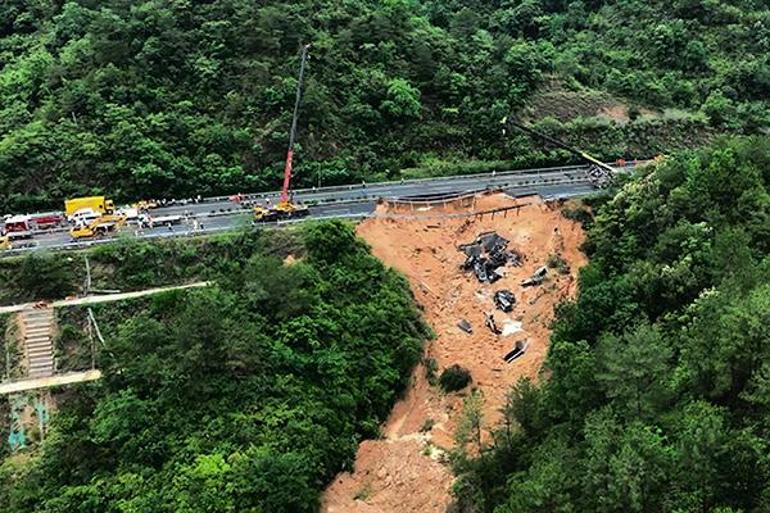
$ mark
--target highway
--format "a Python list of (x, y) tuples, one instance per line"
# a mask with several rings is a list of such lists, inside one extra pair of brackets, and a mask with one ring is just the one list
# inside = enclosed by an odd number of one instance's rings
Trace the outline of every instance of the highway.
[[(311, 211), (307, 219), (350, 218), (365, 217), (373, 213), (378, 199), (418, 199), (433, 196), (466, 193), (488, 189), (500, 189), (513, 196), (539, 194), (544, 197), (565, 197), (585, 195), (594, 190), (586, 174), (588, 166), (581, 165), (549, 168), (432, 178), (368, 184), (361, 184), (297, 190), (293, 192), (294, 201), (306, 204)], [(119, 236), (133, 236), (141, 238), (175, 237), (231, 230), (251, 223), (251, 210), (247, 205), (270, 205), (279, 200), (280, 191), (241, 195), (242, 204), (235, 203), (230, 197), (217, 197), (203, 198), (198, 201), (172, 202), (151, 211), (151, 216), (183, 215), (188, 219), (181, 225), (142, 230), (130, 225), (123, 228)], [(0, 256), (7, 256), (42, 249), (69, 249), (112, 241), (114, 236), (83, 242), (74, 242), (66, 229), (36, 232), (29, 246), (5, 251)], [(194, 229), (193, 218), (199, 222), (198, 228)]]

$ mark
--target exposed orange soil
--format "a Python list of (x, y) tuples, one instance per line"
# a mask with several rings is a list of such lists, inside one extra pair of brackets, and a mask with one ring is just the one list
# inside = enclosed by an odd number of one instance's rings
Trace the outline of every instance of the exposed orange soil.
[[(613, 104), (615, 105), (605, 106), (599, 110), (598, 115), (623, 123), (630, 121), (629, 112), (629, 106), (622, 104)], [(645, 116), (652, 117), (657, 117), (661, 114), (645, 108), (639, 108), (639, 113)]]
[[(425, 356), (437, 359), (439, 372), (456, 363), (471, 370), (474, 386), (484, 394), (484, 427), (488, 430), (501, 420), (500, 408), (504, 405), (507, 392), (522, 376), (536, 379), (547, 352), (554, 306), (563, 298), (576, 292), (576, 272), (587, 260), (578, 249), (584, 236), (579, 224), (563, 218), (558, 209), (544, 204), (536, 197), (518, 199), (518, 203), (528, 205), (504, 215), (442, 219), (432, 217), (439, 214), (486, 210), (518, 204), (517, 200), (499, 194), (479, 198), (472, 207), (451, 206), (417, 210), (379, 206), (379, 217), (365, 221), (358, 226), (358, 234), (368, 242), (376, 256), (405, 275), (437, 336), (425, 349)], [(462, 408), (463, 394), (446, 394), (428, 384), (424, 366), (415, 369), (410, 387), (402, 400), (397, 403), (383, 427), (383, 439), (362, 442), (357, 453), (354, 473), (340, 473), (324, 494), (321, 511), (325, 513), (400, 513), (409, 512), (444, 513), (451, 502), (452, 473), (441, 454), (453, 448), (455, 427)], [(526, 257), (522, 267), (505, 266), (506, 276), (494, 284), (480, 284), (473, 274), (459, 270), (465, 256), (456, 249), (459, 244), (473, 241), (478, 234), (492, 229), (511, 241), (508, 249), (516, 249)], [(518, 283), (547, 261), (550, 254), (560, 254), (570, 266), (570, 275), (560, 275), (552, 269), (542, 286), (524, 289)], [(506, 322), (521, 322), (521, 331), (507, 336), (496, 336), (484, 326), (484, 312), (493, 312), (499, 327)], [(510, 289), (516, 296), (517, 306), (509, 315), (495, 309), (491, 296), (498, 289)], [(529, 346), (524, 356), (508, 365), (502, 358), (518, 340), (528, 340)], [(395, 219), (384, 217), (391, 214), (424, 214), (425, 219)], [(466, 334), (456, 326), (461, 319), (467, 319), (473, 327), (473, 335)], [(422, 434), (421, 429), (430, 418), (433, 427)]]

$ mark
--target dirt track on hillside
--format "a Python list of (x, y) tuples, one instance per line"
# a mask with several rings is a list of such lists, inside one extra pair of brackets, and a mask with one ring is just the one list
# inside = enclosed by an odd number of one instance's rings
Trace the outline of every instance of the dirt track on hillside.
[[(471, 371), (474, 386), (484, 394), (484, 426), (488, 429), (498, 424), (508, 389), (522, 377), (537, 378), (548, 349), (549, 326), (555, 305), (565, 297), (575, 294), (577, 269), (585, 263), (585, 256), (577, 250), (584, 238), (579, 225), (562, 217), (558, 208), (552, 208), (533, 197), (516, 200), (500, 194), (479, 198), (472, 207), (451, 206), (417, 210), (379, 206), (378, 214), (404, 213), (429, 216), (418, 220), (375, 218), (359, 224), (358, 234), (370, 244), (375, 255), (408, 278), (417, 300), (424, 307), (426, 319), (438, 336), (426, 346), (425, 355), (438, 361), (439, 372), (456, 362)], [(401, 513), (410, 512), (443, 513), (451, 502), (452, 473), (442, 454), (454, 446), (454, 432), (465, 393), (444, 395), (439, 388), (428, 385), (423, 365), (415, 369), (411, 386), (402, 400), (397, 403), (383, 427), (383, 439), (362, 442), (357, 453), (354, 472), (339, 474), (324, 494), (321, 511), (325, 513)], [(526, 256), (522, 267), (506, 266), (506, 277), (493, 284), (480, 284), (473, 275), (459, 270), (465, 256), (456, 249), (459, 244), (473, 241), (478, 234), (492, 229), (511, 241), (509, 247)], [(563, 276), (552, 270), (542, 286), (524, 289), (518, 283), (547, 261), (550, 254), (560, 254), (569, 265), (570, 273)], [(515, 205), (529, 203), (504, 215), (445, 219), (436, 218), (439, 214), (486, 210)], [(516, 295), (517, 303), (513, 312), (506, 314), (494, 308), (491, 295), (498, 289), (510, 289)], [(493, 312), (498, 325), (521, 322), (521, 330), (508, 336), (496, 336), (484, 326), (484, 312)], [(530, 343), (524, 356), (507, 365), (502, 358), (518, 339)], [(473, 335), (466, 334), (456, 326), (461, 319), (469, 320), (473, 328)], [(422, 433), (428, 419), (434, 426)]]

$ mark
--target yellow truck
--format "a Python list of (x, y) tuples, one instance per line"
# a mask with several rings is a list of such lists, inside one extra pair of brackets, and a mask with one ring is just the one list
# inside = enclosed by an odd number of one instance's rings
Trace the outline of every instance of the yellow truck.
[(253, 207), (254, 218), (254, 222), (258, 223), (271, 222), (282, 220), (300, 218), (309, 215), (309, 210), (306, 206), (293, 203), (290, 201), (281, 201), (271, 208), (260, 206)]
[(94, 196), (90, 197), (74, 198), (65, 201), (65, 213), (68, 219), (78, 211), (89, 209), (101, 215), (112, 214), (115, 209), (113, 201), (103, 196)]
[(105, 215), (87, 224), (81, 224), (77, 225), (70, 230), (70, 236), (75, 240), (85, 239), (104, 235), (116, 231), (125, 224), (126, 219), (124, 216), (110, 215)]
[(2, 236), (0, 236), (0, 251), (12, 249), (12, 244), (10, 238), (6, 235)]

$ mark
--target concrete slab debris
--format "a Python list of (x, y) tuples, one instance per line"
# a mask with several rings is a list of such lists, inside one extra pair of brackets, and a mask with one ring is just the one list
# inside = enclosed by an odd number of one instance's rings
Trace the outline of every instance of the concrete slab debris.
[(526, 279), (521, 282), (521, 286), (524, 287), (533, 286), (541, 284), (544, 280), (548, 272), (547, 266), (542, 266), (535, 271), (530, 277)]
[(472, 334), (473, 332), (471, 324), (466, 320), (462, 319), (457, 325), (461, 330), (469, 334)]
[(530, 342), (520, 340), (515, 343), (514, 348), (503, 357), (503, 358), (508, 364), (515, 360), (522, 356), (525, 352)]

